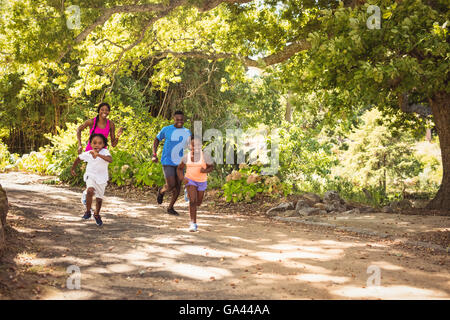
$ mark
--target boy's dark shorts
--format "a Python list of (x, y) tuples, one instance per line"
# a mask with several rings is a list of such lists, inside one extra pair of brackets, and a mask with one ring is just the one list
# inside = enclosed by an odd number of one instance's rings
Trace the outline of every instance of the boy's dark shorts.
[(166, 179), (169, 177), (177, 176), (177, 166), (167, 165), (163, 165), (163, 169), (164, 175)]

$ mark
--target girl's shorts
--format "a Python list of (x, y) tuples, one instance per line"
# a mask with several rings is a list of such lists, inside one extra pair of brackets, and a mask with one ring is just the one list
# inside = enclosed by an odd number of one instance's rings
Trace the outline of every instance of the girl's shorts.
[(198, 191), (205, 191), (207, 187), (207, 181), (203, 182), (197, 182), (188, 178), (187, 177), (188, 183), (187, 182), (186, 186), (196, 186)]
[(86, 181), (86, 189), (90, 188), (90, 187), (94, 188), (96, 198), (103, 199), (107, 183), (99, 184), (92, 178), (91, 177), (87, 177)]

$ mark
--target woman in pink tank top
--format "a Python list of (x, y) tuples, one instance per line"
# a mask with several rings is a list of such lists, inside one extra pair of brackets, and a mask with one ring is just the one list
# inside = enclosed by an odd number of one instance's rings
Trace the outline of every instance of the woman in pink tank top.
[[(111, 144), (114, 148), (117, 144), (119, 138), (123, 132), (123, 128), (118, 129), (117, 138), (115, 135), (115, 127), (114, 123), (107, 118), (110, 112), (110, 107), (108, 103), (103, 102), (97, 107), (98, 114), (96, 118), (90, 119), (78, 127), (77, 131), (78, 149), (78, 154), (81, 154), (83, 151), (81, 140), (81, 133), (85, 128), (90, 127), (90, 136), (95, 133), (101, 134), (108, 138), (109, 134), (111, 134)], [(85, 152), (91, 150), (92, 148), (88, 142)]]

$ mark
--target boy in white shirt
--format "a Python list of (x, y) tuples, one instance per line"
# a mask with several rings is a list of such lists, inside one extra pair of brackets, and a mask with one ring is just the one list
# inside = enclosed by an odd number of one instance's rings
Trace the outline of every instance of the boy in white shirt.
[(112, 157), (107, 149), (107, 139), (101, 134), (92, 134), (89, 139), (90, 145), (94, 148), (79, 155), (73, 164), (71, 171), (72, 175), (76, 176), (75, 169), (81, 160), (87, 162), (86, 171), (84, 175), (84, 180), (86, 183), (86, 190), (87, 194), (86, 201), (86, 212), (82, 218), (86, 220), (91, 217), (91, 207), (94, 193), (96, 197), (96, 208), (94, 213), (94, 217), (98, 226), (103, 224), (99, 213), (102, 205), (102, 198), (103, 198), (108, 179), (108, 166), (112, 161)]

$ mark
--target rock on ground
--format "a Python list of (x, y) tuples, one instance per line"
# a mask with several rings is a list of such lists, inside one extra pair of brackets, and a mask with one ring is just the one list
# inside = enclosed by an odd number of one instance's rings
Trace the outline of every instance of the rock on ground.
[(305, 200), (298, 200), (296, 204), (295, 209), (297, 212), (304, 208), (308, 208), (310, 207), (309, 203)]
[(336, 201), (340, 202), (341, 204), (345, 204), (345, 201), (342, 199), (337, 191), (327, 191), (324, 195), (323, 199), (324, 203)]
[(274, 212), (281, 211), (293, 210), (294, 206), (292, 202), (288, 202), (286, 203), (282, 203), (277, 206), (270, 209), (265, 213), (268, 215), (272, 215), (276, 213)]
[(327, 213), (325, 212), (327, 211), (321, 210), (318, 208), (303, 208), (300, 210), (296, 212), (299, 214), (305, 216), (315, 215)]
[(301, 197), (304, 200), (311, 206), (318, 202), (321, 202), (321, 197), (318, 195), (313, 193), (307, 192), (309, 193), (302, 194)]

